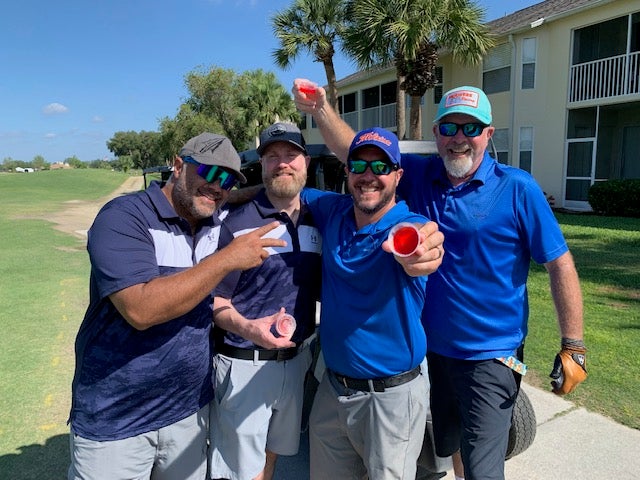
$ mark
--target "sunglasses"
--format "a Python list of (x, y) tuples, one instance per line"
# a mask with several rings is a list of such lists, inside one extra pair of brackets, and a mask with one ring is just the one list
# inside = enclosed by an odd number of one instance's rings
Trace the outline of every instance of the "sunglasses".
[(350, 173), (359, 174), (365, 173), (366, 169), (370, 168), (373, 174), (378, 175), (388, 175), (393, 171), (398, 170), (399, 166), (396, 164), (392, 164), (388, 161), (384, 160), (376, 160), (370, 161), (354, 158), (347, 160), (347, 168)]
[(187, 156), (182, 158), (184, 162), (192, 164), (197, 166), (197, 174), (208, 182), (212, 183), (219, 180), (221, 189), (230, 190), (235, 186), (238, 181), (235, 174), (217, 165), (211, 165), (201, 164), (191, 157)]
[(465, 137), (475, 137), (479, 136), (482, 132), (488, 125), (480, 123), (472, 123), (460, 124), (449, 122), (443, 122), (438, 125), (439, 133), (444, 136), (449, 137), (455, 136), (460, 129), (461, 129)]

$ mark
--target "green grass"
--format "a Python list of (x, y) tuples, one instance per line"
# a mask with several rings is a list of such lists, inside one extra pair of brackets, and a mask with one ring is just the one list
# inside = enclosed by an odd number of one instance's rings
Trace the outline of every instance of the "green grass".
[(127, 178), (121, 174), (97, 170), (67, 170), (25, 174), (0, 174), (0, 230), (2, 234), (2, 254), (0, 258), (0, 316), (4, 333), (0, 337), (0, 371), (2, 375), (0, 390), (0, 471), (3, 477), (18, 480), (42, 478), (53, 479), (64, 478), (68, 462), (68, 429), (66, 422), (70, 404), (70, 384), (74, 367), (73, 341), (87, 304), (89, 267), (84, 242), (55, 230), (52, 224), (42, 219), (47, 213), (64, 208), (64, 202), (74, 200), (95, 200), (116, 189)]
[[(96, 170), (67, 170), (28, 174), (0, 174), (0, 230), (2, 234), (2, 254), (0, 258), (0, 314), (3, 330), (0, 340), (0, 469), (4, 477), (16, 480), (64, 478), (68, 462), (68, 429), (66, 422), (70, 404), (70, 385), (74, 367), (73, 342), (87, 304), (89, 265), (83, 241), (57, 231), (44, 219), (47, 213), (65, 208), (65, 202), (76, 200), (97, 200), (117, 188), (127, 177), (119, 173)], [(601, 413), (633, 428), (640, 428), (640, 361), (635, 349), (640, 343), (640, 219), (609, 218), (586, 215), (557, 214), (575, 258), (581, 278), (585, 302), (585, 317), (589, 378), (568, 399), (593, 411)], [(525, 355), (530, 368), (526, 381), (547, 389), (549, 372), (559, 345), (558, 332), (546, 274), (543, 268), (533, 265), (529, 284), (531, 311), (530, 330)]]
[[(640, 357), (636, 354), (640, 342), (640, 219), (600, 217), (589, 215), (557, 214), (558, 218), (574, 257), (581, 280), (585, 309), (585, 340), (588, 348), (587, 359), (588, 379), (568, 399), (592, 411), (601, 413), (633, 428), (640, 429), (640, 384), (637, 380), (640, 370)], [(554, 356), (559, 346), (558, 330), (549, 291), (548, 276), (542, 267), (534, 266), (528, 283), (531, 309), (528, 338), (525, 352), (526, 360), (533, 371), (527, 380), (534, 385), (546, 387)]]

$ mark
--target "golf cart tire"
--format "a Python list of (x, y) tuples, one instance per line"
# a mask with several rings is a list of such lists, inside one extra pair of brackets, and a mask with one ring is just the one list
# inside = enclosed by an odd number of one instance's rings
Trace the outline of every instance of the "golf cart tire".
[(513, 408), (512, 421), (510, 430), (506, 455), (507, 460), (523, 452), (533, 443), (536, 433), (537, 426), (535, 412), (530, 400), (524, 391), (520, 389)]

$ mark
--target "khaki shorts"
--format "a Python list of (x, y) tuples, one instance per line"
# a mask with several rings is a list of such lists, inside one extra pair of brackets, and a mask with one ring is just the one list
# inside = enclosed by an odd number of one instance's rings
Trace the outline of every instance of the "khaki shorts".
[(207, 470), (207, 437), (209, 410), (208, 404), (194, 414), (182, 420), (163, 428), (125, 439), (110, 441), (96, 441), (83, 438), (71, 432), (70, 437), (71, 464), (68, 474), (68, 480), (79, 480), (83, 479), (100, 480), (149, 479), (153, 476), (153, 480), (204, 480)]
[(306, 348), (292, 359), (284, 361), (267, 360), (259, 361), (235, 359), (219, 354), (214, 357), (214, 385), (215, 399), (211, 402), (210, 419), (210, 478), (224, 478), (234, 480), (249, 480), (258, 475), (265, 466), (265, 449), (279, 455), (295, 455), (299, 449), (305, 375), (311, 365), (311, 350)]

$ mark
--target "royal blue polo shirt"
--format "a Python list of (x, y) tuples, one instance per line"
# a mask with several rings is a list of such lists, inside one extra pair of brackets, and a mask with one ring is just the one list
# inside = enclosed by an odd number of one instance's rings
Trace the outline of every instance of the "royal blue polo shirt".
[[(247, 319), (256, 319), (277, 313), (282, 307), (296, 319), (297, 327), (292, 338), (293, 342), (299, 344), (316, 331), (316, 303), (319, 299), (321, 276), (320, 258), (322, 241), (319, 233), (307, 208), (302, 204), (296, 225), (288, 215), (275, 209), (262, 189), (254, 200), (234, 208), (225, 217), (220, 236), (220, 249), (230, 243), (235, 237), (248, 233), (275, 220), (280, 221), (280, 226), (268, 233), (266, 237), (283, 239), (288, 244), (284, 247), (267, 247), (269, 255), (260, 266), (242, 271), (235, 271), (225, 277), (215, 290), (215, 295), (231, 300), (237, 311)], [(231, 332), (226, 332), (224, 342), (242, 348), (259, 348), (251, 342)]]
[(402, 156), (403, 175), (397, 192), (409, 203), (412, 209), (428, 216), (437, 223), (444, 236), (445, 255), (441, 266), (430, 278), (426, 288), (427, 298), (423, 316), (430, 351), (453, 358), (479, 360), (511, 355), (522, 343), (527, 333), (528, 305), (526, 285), (531, 259), (541, 264), (554, 260), (569, 250), (557, 221), (543, 193), (531, 175), (522, 170), (498, 163), (486, 153), (472, 180), (453, 188), (447, 177), (442, 159), (436, 155), (425, 157), (407, 154)]
[(323, 238), (322, 282), (320, 331), (321, 345), (327, 367), (337, 373), (355, 378), (370, 379), (390, 376), (410, 370), (421, 363), (426, 353), (426, 340), (420, 317), (425, 300), (426, 277), (410, 277), (391, 254), (382, 250), (381, 245), (387, 239), (390, 229), (399, 222), (426, 223), (424, 216), (411, 213), (404, 202), (398, 203), (377, 222), (358, 229), (355, 222), (352, 196), (305, 189), (303, 195)]
[(145, 191), (116, 198), (102, 208), (88, 233), (88, 250), (91, 264), (90, 303), (76, 339), (76, 365), (72, 388), (72, 404), (70, 419), (73, 432), (85, 438), (100, 441), (122, 439), (164, 427), (192, 415), (211, 400), (213, 395), (211, 382), (212, 356), (210, 333), (212, 319), (211, 296), (207, 296), (193, 309), (179, 318), (139, 331), (132, 327), (115, 308), (107, 296), (128, 287), (188, 269), (216, 250), (219, 231), (219, 220), (211, 219), (204, 221), (193, 236), (188, 223), (177, 215), (156, 182)]

